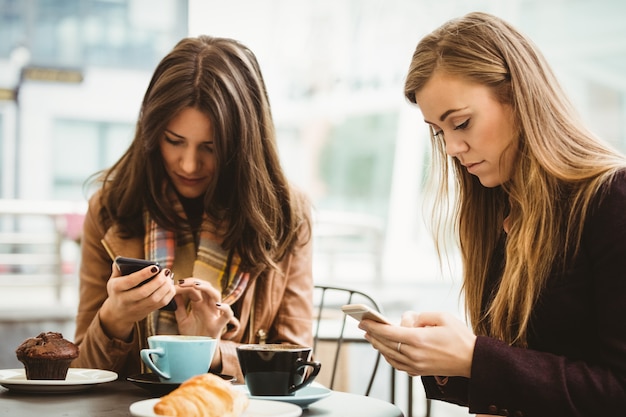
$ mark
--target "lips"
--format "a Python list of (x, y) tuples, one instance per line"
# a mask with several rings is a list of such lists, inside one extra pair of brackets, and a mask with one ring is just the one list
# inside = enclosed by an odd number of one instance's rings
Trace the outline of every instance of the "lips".
[(468, 171), (469, 172), (471, 173), (476, 168), (481, 165), (483, 161), (479, 162), (473, 163), (469, 163), (465, 164), (464, 165)]
[(195, 185), (201, 183), (203, 180), (203, 178), (190, 178), (178, 175), (177, 174), (177, 179), (182, 183), (186, 185)]

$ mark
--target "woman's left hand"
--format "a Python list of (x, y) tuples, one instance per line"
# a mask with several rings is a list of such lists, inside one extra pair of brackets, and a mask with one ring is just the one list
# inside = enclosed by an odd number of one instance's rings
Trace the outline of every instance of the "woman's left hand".
[[(224, 332), (225, 327), (229, 325), (228, 332), (232, 333), (238, 329), (239, 323), (229, 305), (221, 303), (221, 293), (208, 282), (193, 278), (178, 280), (176, 300), (178, 307), (174, 313), (177, 321), (180, 334), (187, 335), (203, 335), (218, 338), (224, 337), (228, 339), (228, 333)], [(185, 296), (189, 301), (188, 309), (184, 300)]]
[(456, 376), (470, 377), (473, 353), (476, 337), (464, 323), (449, 313), (436, 312), (432, 313), (425, 313), (405, 312), (402, 317), (401, 325), (397, 326), (378, 323), (371, 320), (362, 320), (358, 327), (366, 331), (365, 337), (385, 358), (394, 368), (407, 372), (410, 376), (427, 375)]

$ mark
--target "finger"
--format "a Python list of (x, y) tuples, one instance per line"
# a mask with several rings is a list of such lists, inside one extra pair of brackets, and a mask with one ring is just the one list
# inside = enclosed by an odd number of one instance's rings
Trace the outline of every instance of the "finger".
[[(142, 287), (150, 282), (158, 276), (162, 276), (161, 281), (165, 281), (170, 275), (171, 271), (167, 268), (160, 270), (158, 266), (152, 265), (144, 268), (139, 271), (132, 273), (126, 276), (124, 280), (129, 285), (129, 289), (133, 289), (138, 287)], [(159, 283), (161, 284), (156, 284), (148, 290), (151, 293), (159, 286), (164, 282)]]
[(187, 306), (185, 302), (184, 297), (177, 290), (177, 294), (174, 298), (176, 303), (176, 308), (174, 313), (177, 323), (183, 322), (187, 319), (188, 315)]
[(163, 277), (156, 278), (151, 282), (135, 290), (128, 291), (127, 293), (138, 301), (143, 303), (147, 308), (152, 310), (158, 308), (160, 308), (168, 304), (171, 299), (175, 296), (176, 292), (173, 283)]
[(188, 278), (177, 281), (180, 288), (195, 288), (201, 291), (206, 299), (210, 301), (215, 303), (220, 302), (221, 298), (221, 292), (208, 282), (200, 279), (194, 278)]
[(182, 298), (187, 297), (188, 301), (193, 301), (195, 302), (204, 300), (203, 299), (203, 293), (198, 289), (194, 286), (195, 287), (183, 287), (177, 286), (177, 287), (176, 291), (178, 296), (179, 294)]
[(395, 367), (400, 365), (404, 366), (410, 366), (412, 359), (409, 358), (411, 354), (410, 338), (410, 334), (408, 329), (398, 326), (390, 326), (380, 325), (383, 327), (379, 333), (366, 333), (365, 338), (371, 343), (373, 347), (381, 353), (390, 364)]
[(116, 278), (121, 276), (121, 272), (119, 270), (115, 265), (115, 263), (112, 263), (111, 266), (112, 269), (111, 278)]
[(412, 311), (407, 311), (402, 314), (400, 325), (404, 327), (417, 327), (417, 323), (416, 325), (418, 319), (419, 313)]
[(439, 326), (444, 323), (444, 318), (442, 314), (438, 312), (423, 312), (416, 315), (414, 319), (415, 323), (414, 327), (418, 327)]
[(180, 311), (185, 312), (185, 316), (183, 317), (186, 317), (186, 310), (185, 300), (183, 296), (177, 293), (174, 297), (174, 300), (176, 304), (176, 308), (175, 312), (176, 312)]
[(229, 323), (233, 318), (234, 320), (234, 313), (232, 309), (229, 304), (223, 303), (216, 303), (216, 307), (221, 312), (220, 317), (224, 324)]
[[(138, 285), (129, 289), (130, 290), (137, 289), (140, 290), (134, 293), (142, 298), (151, 298), (157, 301), (161, 298), (167, 296), (170, 292), (175, 291), (173, 282), (171, 279), (172, 274), (170, 270), (166, 268), (155, 275), (152, 271), (159, 268), (154, 266), (151, 267), (147, 267), (147, 271), (143, 270), (136, 272), (137, 276), (133, 274), (128, 276), (128, 281), (136, 282), (139, 281)], [(147, 279), (145, 274), (143, 273), (147, 272)]]
[(231, 318), (227, 325), (227, 331), (222, 334), (222, 338), (227, 340), (232, 338), (237, 334), (240, 329), (241, 326), (239, 321), (237, 318), (233, 317), (234, 318)]
[(365, 337), (374, 348), (379, 351), (384, 355), (393, 357), (398, 343), (397, 338), (391, 339), (383, 336), (379, 337), (375, 336), (374, 334), (366, 333)]
[(182, 279), (177, 281), (177, 294), (180, 294), (186, 297), (189, 301), (194, 303), (206, 301), (207, 304), (215, 303), (220, 300), (212, 299), (211, 295), (213, 292), (210, 284), (204, 285), (201, 280), (189, 279)]

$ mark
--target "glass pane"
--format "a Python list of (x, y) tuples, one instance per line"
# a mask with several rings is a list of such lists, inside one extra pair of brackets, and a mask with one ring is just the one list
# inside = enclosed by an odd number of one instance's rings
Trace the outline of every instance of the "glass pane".
[(395, 151), (395, 134), (397, 127), (397, 113), (378, 113), (352, 116), (332, 127), (322, 149), (319, 160), (314, 162), (320, 164), (320, 178), (325, 191), (319, 200), (318, 207), (325, 209), (364, 212), (385, 217), (387, 212), (393, 160)]
[(104, 139), (102, 143), (103, 147), (102, 152), (103, 156), (99, 162), (99, 170), (110, 166), (120, 158), (132, 142), (135, 126), (131, 124), (110, 124), (104, 131)]
[(12, 50), (19, 44), (24, 42), (23, 33), (26, 2), (18, 0), (0, 0), (0, 57), (8, 58)]
[(53, 193), (55, 198), (64, 199), (76, 199), (82, 197), (82, 186), (85, 179), (97, 170), (98, 156), (97, 152), (98, 136), (98, 124), (79, 121), (56, 121), (54, 125), (54, 146), (52, 146), (53, 177)]
[(17, 0), (0, 0), (0, 57), (9, 57), (11, 52), (19, 45), (27, 46), (32, 54), (30, 65), (67, 68), (71, 67), (84, 68), (89, 66), (152, 69), (164, 54), (181, 38), (187, 34), (187, 1), (161, 0), (157, 2), (142, 0), (66, 0), (62, 1), (50, 0), (21, 1)]
[(133, 126), (129, 124), (110, 124), (99, 122), (92, 122), (59, 120), (55, 124), (53, 154), (53, 191), (55, 198), (70, 199), (82, 198), (84, 194), (83, 186), (86, 180), (98, 171), (108, 167), (119, 158), (129, 145)]
[[(0, 111), (0, 161), (3, 161), (5, 156), (5, 144), (4, 123), (4, 116)], [(5, 177), (8, 173), (5, 172), (4, 168), (0, 168), (0, 198), (4, 197), (4, 183)], [(0, 164), (4, 167), (5, 164)]]

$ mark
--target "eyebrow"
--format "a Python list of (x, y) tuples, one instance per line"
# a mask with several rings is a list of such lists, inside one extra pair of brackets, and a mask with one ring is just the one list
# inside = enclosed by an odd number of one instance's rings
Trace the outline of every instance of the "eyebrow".
[[(466, 109), (468, 107), (463, 107), (465, 108), (451, 109), (450, 109), (444, 112), (439, 118), (440, 121), (442, 122), (451, 114), (458, 111)], [(429, 120), (424, 120), (425, 122), (429, 124), (433, 124), (434, 123), (427, 121)]]
[[(184, 136), (178, 134), (168, 129), (165, 129), (165, 132), (170, 134), (178, 138), (186, 140), (187, 138)], [(204, 143), (209, 144), (213, 144), (214, 142), (215, 141), (212, 140), (204, 142)]]
[(185, 139), (185, 137), (176, 133), (171, 131), (172, 130), (166, 129), (165, 128), (165, 132), (166, 132), (172, 135), (182, 139)]

